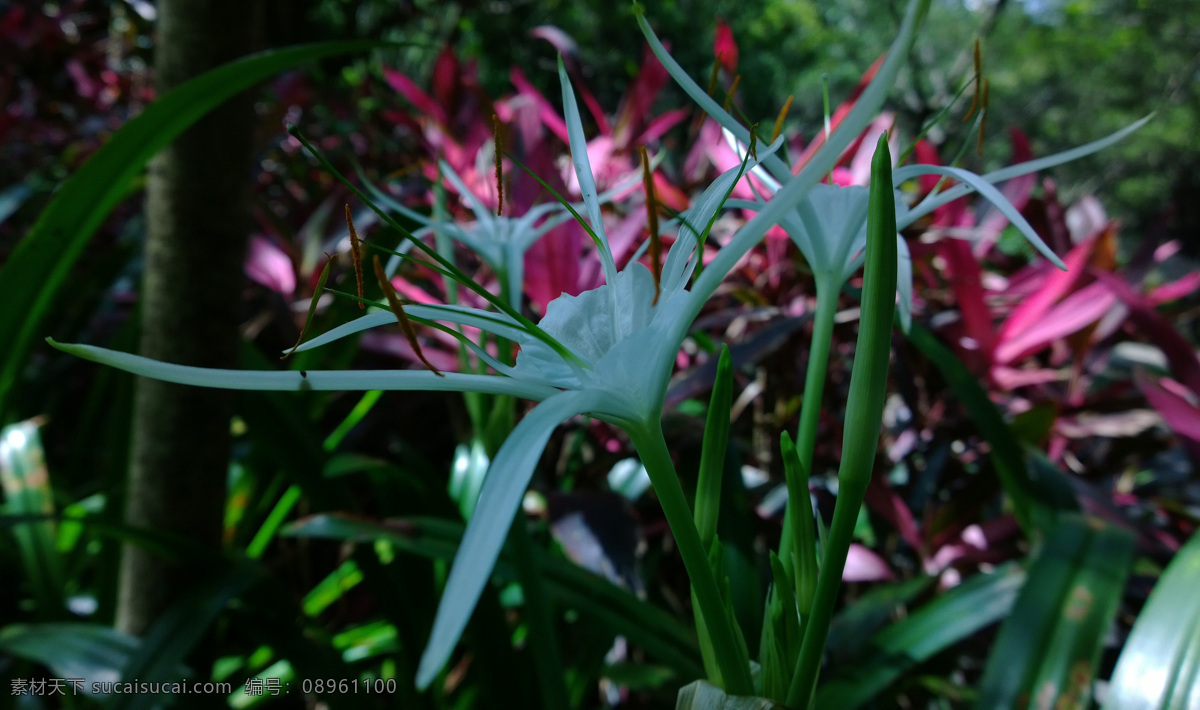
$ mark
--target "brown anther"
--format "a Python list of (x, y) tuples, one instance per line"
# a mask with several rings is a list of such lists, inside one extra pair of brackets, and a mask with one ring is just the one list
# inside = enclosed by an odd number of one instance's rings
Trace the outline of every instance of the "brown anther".
[(782, 131), (783, 125), (794, 99), (794, 95), (789, 95), (784, 105), (778, 115), (775, 123), (771, 140), (772, 145), (777, 140)]
[(435, 374), (441, 377), (445, 377), (424, 355), (417, 339), (415, 331), (403, 309), (402, 304), (384, 270), (377, 254), (373, 259), (374, 272), (391, 310), (396, 317), (401, 330), (415, 353), (424, 365)]
[(643, 166), (643, 176), (650, 241), (649, 251), (651, 262), (651, 270), (654, 281), (655, 294), (651, 305), (656, 305), (660, 297), (662, 268), (661, 259), (661, 241), (659, 236), (658, 209), (649, 157), (645, 147), (640, 145), (638, 148)]
[(980, 107), (982, 90), (982, 72), (981, 49), (979, 38), (976, 38), (974, 45), (974, 76), (975, 88), (972, 103), (967, 113), (962, 120), (964, 122), (968, 121), (974, 114), (976, 109)]
[(503, 180), (502, 157), (503, 152), (502, 131), (502, 125), (497, 114), (493, 113), (492, 117), (494, 132), (494, 152), (495, 174), (498, 204), (497, 209), (497, 217), (502, 215), (504, 197), (503, 186)]
[(706, 94), (711, 98), (712, 97), (716, 87), (719, 73), (722, 63), (723, 53), (718, 53), (711, 72)]
[[(349, 233), (351, 244), (351, 253), (355, 271), (357, 292), (358, 299), (363, 299), (364, 294), (363, 283), (363, 274), (361, 262), (362, 257), (361, 252), (360, 241), (352, 220), (351, 209), (347, 203), (345, 206), (345, 217)], [(361, 300), (357, 303), (360, 309), (365, 309), (365, 303)]]
[(741, 80), (740, 74), (735, 76), (735, 77), (727, 93), (723, 107), (723, 108), (727, 113), (730, 109)]
[(977, 145), (977, 153), (982, 156), (983, 150), (983, 144), (986, 130), (988, 110), (989, 88), (989, 81), (985, 78), (982, 83), (981, 113)]
[(282, 360), (287, 359), (299, 347), (312, 320), (319, 300), (322, 294), (329, 275), (332, 269), (336, 264), (337, 256), (326, 254), (327, 261), (321, 272), (309, 306), (305, 321), (302, 327), (297, 340), (293, 347), (280, 358)]

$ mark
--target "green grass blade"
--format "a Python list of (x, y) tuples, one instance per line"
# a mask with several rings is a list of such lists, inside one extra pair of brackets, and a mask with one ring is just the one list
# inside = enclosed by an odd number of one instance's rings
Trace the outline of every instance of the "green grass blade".
[(1029, 568), (1028, 578), (1010, 615), (1002, 626), (981, 681), (977, 709), (1010, 708), (1035, 702), (1040, 707), (1089, 707), (1092, 681), (1105, 635), (1115, 615), (1136, 550), (1132, 534), (1109, 524), (1098, 528), (1080, 515), (1066, 514), (1047, 537), (1042, 549)]
[(62, 615), (64, 581), (62, 557), (56, 546), (55, 506), (37, 423), (31, 420), (0, 428), (0, 483), (4, 496), (4, 511), (7, 515), (32, 517), (29, 522), (13, 525), (11, 529), (29, 585), (29, 591), (37, 602), (39, 614), (43, 617), (53, 618)]
[(342, 596), (360, 583), (363, 579), (363, 575), (357, 564), (352, 558), (345, 561), (320, 581), (305, 597), (303, 601), (303, 610), (306, 615), (312, 617), (318, 616), (327, 608), (338, 601)]
[(1150, 597), (1134, 625), (1114, 670), (1103, 710), (1186, 710), (1200, 706), (1200, 667), (1200, 596), (1196, 592), (1196, 582), (1200, 577), (1200, 534), (1195, 534), (1177, 554), (1158, 581)]
[(126, 123), (73, 175), (60, 186), (28, 235), (17, 245), (0, 271), (0, 281), (6, 285), (5, 306), (0, 312), (0, 351), (6, 354), (0, 366), (0, 423), (5, 420), (9, 394), (20, 374), (35, 340), (41, 340), (40, 327), (87, 242), (116, 204), (130, 193), (134, 179), (140, 174), (147, 161), (201, 117), (237, 93), (288, 68), (328, 56), (361, 52), (382, 44), (374, 41), (338, 41), (304, 45), (260, 53), (226, 64), (185, 83), (150, 104), (140, 115)]
[(990, 574), (978, 574), (876, 634), (850, 667), (819, 687), (815, 707), (851, 710), (867, 703), (916, 665), (999, 620), (1009, 613), (1026, 578), (1026, 573), (1013, 563)]

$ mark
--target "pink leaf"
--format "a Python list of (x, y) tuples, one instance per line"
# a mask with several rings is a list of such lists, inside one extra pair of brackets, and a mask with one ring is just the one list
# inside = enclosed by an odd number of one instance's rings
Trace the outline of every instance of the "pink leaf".
[(1052, 369), (1018, 369), (1001, 366), (993, 366), (991, 373), (992, 379), (1001, 390), (1010, 391), (1020, 387), (1052, 383), (1064, 379), (1064, 374)]
[(420, 112), (432, 118), (440, 124), (445, 124), (446, 116), (442, 107), (411, 80), (405, 75), (393, 69), (386, 68), (382, 71), (388, 84)]
[(852, 543), (848, 551), (847, 558), (842, 577), (844, 582), (865, 582), (889, 580), (894, 578), (894, 574), (883, 559), (871, 550), (857, 543)]
[(894, 114), (885, 112), (873, 119), (858, 141), (849, 165), (850, 179), (850, 185), (869, 186), (871, 163), (879, 137), (890, 130), (894, 123)]
[(738, 55), (738, 48), (730, 28), (723, 18), (718, 18), (714, 38), (714, 56), (731, 76), (737, 73)]
[[(1013, 339), (1038, 322), (1047, 310), (1067, 293), (1083, 275), (1085, 267), (1095, 244), (1095, 240), (1088, 240), (1068, 253), (1064, 259), (1067, 271), (1061, 271), (1057, 269), (1047, 270), (1047, 276), (1038, 289), (1018, 306), (1000, 328), (999, 342)], [(1003, 345), (996, 346), (1000, 349)]]
[(646, 129), (636, 140), (637, 144), (647, 145), (655, 141), (672, 128), (686, 118), (689, 113), (688, 109), (674, 109), (657, 117), (648, 125)]
[(873, 510), (891, 524), (900, 534), (907, 544), (920, 554), (923, 548), (923, 542), (913, 515), (903, 500), (885, 479), (876, 477), (871, 480), (867, 489), (864, 502)]
[(982, 271), (971, 250), (971, 245), (963, 240), (950, 238), (941, 240), (938, 245), (939, 253), (947, 262), (947, 277), (963, 320), (965, 333), (977, 343), (982, 362), (990, 362), (995, 336), (991, 313), (986, 303), (982, 283)]
[(1170, 391), (1146, 378), (1138, 378), (1138, 384), (1147, 399), (1159, 412), (1173, 431), (1196, 442), (1200, 442), (1200, 409), (1179, 394)]
[(578, 45), (572, 37), (560, 28), (552, 25), (541, 25), (530, 30), (529, 35), (546, 41), (552, 45), (560, 54), (564, 56), (564, 60), (571, 60), (578, 51)]
[(1131, 319), (1149, 340), (1163, 350), (1174, 376), (1194, 392), (1200, 395), (1200, 360), (1189, 344), (1168, 321), (1156, 312), (1151, 304), (1137, 293), (1119, 276), (1094, 269), (1093, 274), (1111, 289), (1114, 294), (1123, 301), (1130, 310)]
[(510, 72), (510, 80), (517, 89), (518, 95), (530, 102), (536, 107), (538, 115), (544, 125), (565, 143), (569, 141), (566, 125), (559, 112), (526, 78), (522, 71), (518, 67), (513, 67)]
[(1028, 356), (1044, 348), (1054, 341), (1072, 334), (1097, 321), (1115, 306), (1117, 300), (1103, 283), (1094, 283), (1066, 297), (1057, 305), (1041, 314), (1037, 321), (1018, 335), (1004, 341), (995, 348), (995, 359), (997, 363), (1007, 364)]
[(1149, 303), (1156, 305), (1176, 300), (1195, 293), (1200, 287), (1200, 271), (1195, 271), (1176, 280), (1159, 286), (1152, 290), (1146, 297)]
[(439, 105), (447, 112), (452, 112), (458, 104), (459, 96), (459, 91), (462, 85), (462, 68), (452, 48), (447, 44), (439, 54), (435, 61), (432, 76), (433, 90)]
[(545, 305), (565, 292), (574, 295), (578, 295), (579, 261), (582, 250), (583, 231), (578, 223), (571, 221), (552, 229), (530, 247), (525, 254), (525, 289), (530, 301), (544, 311)]
[[(668, 73), (647, 45), (644, 49), (642, 61), (638, 74), (622, 99), (617, 115), (615, 133), (615, 141), (623, 148), (627, 148), (634, 136), (649, 118), (656, 98), (669, 79)], [(654, 139), (667, 129), (663, 128), (653, 137), (642, 136), (641, 142), (645, 143)], [(686, 115), (687, 111), (677, 110), (671, 113), (681, 113)]]
[(292, 261), (284, 251), (264, 237), (256, 236), (251, 239), (244, 265), (244, 271), (249, 278), (258, 283), (289, 298), (294, 294), (296, 286), (295, 270)]

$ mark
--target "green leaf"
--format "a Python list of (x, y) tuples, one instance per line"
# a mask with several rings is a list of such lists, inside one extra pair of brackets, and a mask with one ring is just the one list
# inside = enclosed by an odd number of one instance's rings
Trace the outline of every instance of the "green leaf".
[(1028, 578), (1011, 613), (1001, 628), (981, 682), (977, 709), (1010, 708), (1033, 703), (1069, 707), (1089, 707), (1093, 677), (1106, 633), (1113, 620), (1133, 558), (1136, 543), (1132, 534), (1116, 526), (1091, 522), (1079, 515), (1066, 513), (1047, 537), (1043, 547), (1029, 568)]
[[(254, 563), (243, 561), (229, 567), (172, 604), (145, 634), (136, 652), (132, 653), (122, 669), (122, 679), (152, 682), (172, 682), (181, 680), (179, 669), (192, 649), (233, 598), (250, 588), (262, 578), (262, 570)], [(160, 704), (160, 697), (152, 693), (127, 695), (113, 695), (109, 707), (113, 710), (148, 710)], [(201, 559), (193, 559), (190, 564), (204, 564)]]
[(319, 582), (305, 597), (303, 603), (303, 609), (305, 614), (311, 617), (317, 616), (363, 580), (363, 574), (353, 559), (346, 561)]
[(25, 364), (43, 321), (89, 239), (111, 211), (131, 190), (132, 184), (149, 159), (200, 118), (237, 93), (290, 67), (334, 55), (361, 52), (382, 44), (374, 41), (339, 41), (304, 45), (260, 53), (224, 65), (186, 82), (149, 105), (140, 115), (126, 123), (73, 175), (60, 186), (28, 235), (17, 245), (0, 271), (0, 281), (6, 285), (5, 306), (0, 312), (0, 352), (6, 353), (0, 368), (0, 421), (5, 420), (9, 395)]
[[(536, 563), (545, 578), (546, 592), (553, 602), (592, 617), (643, 650), (652, 657), (674, 669), (680, 678), (695, 678), (704, 674), (695, 639), (686, 626), (670, 614), (564, 559), (536, 547), (533, 552)], [(306, 519), (290, 526), (284, 534), (295, 537), (309, 537), (368, 542), (387, 540), (399, 550), (438, 560), (449, 560), (453, 558), (462, 538), (464, 527), (461, 523), (429, 518), (411, 518), (390, 522), (384, 525), (323, 515)], [(495, 568), (495, 577), (504, 582), (516, 580), (516, 572), (510, 555), (505, 551)]]
[(933, 600), (875, 635), (853, 665), (819, 687), (815, 707), (851, 710), (865, 704), (918, 664), (1008, 615), (1026, 577), (1025, 572), (1012, 563), (992, 573), (977, 575)]
[(785, 710), (784, 706), (767, 699), (747, 696), (732, 696), (709, 682), (701, 679), (679, 689), (679, 695), (676, 699), (676, 710)]
[(831, 625), (827, 650), (834, 661), (849, 660), (859, 657), (875, 635), (903, 610), (912, 605), (913, 601), (931, 587), (936, 580), (931, 577), (921, 576), (905, 581), (878, 585), (856, 600), (837, 615)]
[(677, 697), (676, 710), (784, 710), (784, 706), (765, 698), (729, 695), (717, 686), (699, 679), (681, 689)]
[(1196, 592), (1196, 582), (1200, 577), (1200, 534), (1194, 534), (1190, 540), (1176, 555), (1159, 580), (1133, 627), (1113, 673), (1103, 708), (1107, 710), (1186, 710), (1200, 706), (1200, 626), (1200, 596)]
[[(121, 679), (121, 670), (136, 652), (140, 643), (137, 638), (116, 631), (109, 627), (91, 623), (39, 623), (35, 624), (13, 624), (0, 629), (0, 651), (44, 665), (59, 679), (83, 679), (89, 692), (93, 682), (109, 682)], [(182, 671), (177, 669), (176, 677), (182, 677)]]

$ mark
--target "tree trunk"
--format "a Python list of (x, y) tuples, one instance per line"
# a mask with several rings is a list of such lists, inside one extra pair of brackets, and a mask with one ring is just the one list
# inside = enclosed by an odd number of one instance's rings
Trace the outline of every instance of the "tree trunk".
[[(244, 256), (250, 224), (248, 209), (252, 183), (253, 109), (250, 95), (241, 95), (209, 114), (150, 162), (146, 198), (147, 238), (142, 300), (141, 354), (155, 359), (189, 365), (226, 368), (236, 367)], [(221, 546), (230, 442), (230, 422), (234, 402), (232, 392), (180, 386), (147, 379), (137, 380), (125, 520), (132, 526), (183, 537), (215, 551)], [(156, 84), (159, 95), (203, 72), (250, 52), (254, 38), (253, 26), (259, 3), (253, 0), (160, 0), (155, 62)], [(116, 625), (121, 631), (141, 635), (167, 606), (206, 575), (197, 559), (174, 565), (131, 544), (125, 550), (121, 567)]]

